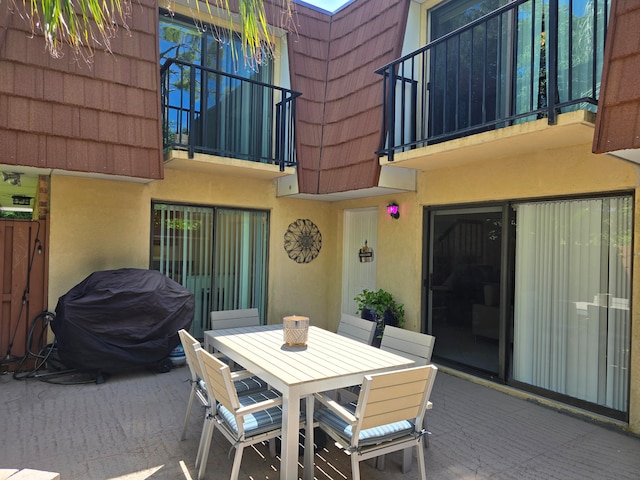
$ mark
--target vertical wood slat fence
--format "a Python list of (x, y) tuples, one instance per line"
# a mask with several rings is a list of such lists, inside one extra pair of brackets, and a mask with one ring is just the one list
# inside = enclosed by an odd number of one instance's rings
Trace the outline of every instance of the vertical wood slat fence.
[(27, 347), (27, 338), (34, 318), (47, 309), (46, 253), (47, 221), (7, 220), (1, 219), (0, 224), (0, 366), (0, 371), (14, 371), (22, 357), (30, 350), (37, 353), (42, 346), (41, 342)]

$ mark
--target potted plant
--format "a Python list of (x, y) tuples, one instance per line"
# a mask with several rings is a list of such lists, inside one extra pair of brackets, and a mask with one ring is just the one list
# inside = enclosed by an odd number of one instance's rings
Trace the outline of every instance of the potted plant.
[(365, 289), (353, 299), (358, 303), (358, 309), (356, 313), (360, 313), (362, 318), (377, 322), (376, 332), (374, 338), (374, 345), (379, 346), (385, 325), (391, 325), (403, 328), (405, 319), (404, 305), (397, 302), (392, 294), (382, 289), (375, 291)]

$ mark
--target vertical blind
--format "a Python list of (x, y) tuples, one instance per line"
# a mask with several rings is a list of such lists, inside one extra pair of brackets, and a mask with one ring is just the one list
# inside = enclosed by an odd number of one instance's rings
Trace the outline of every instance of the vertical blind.
[(214, 210), (211, 208), (179, 205), (154, 204), (154, 237), (153, 254), (157, 261), (157, 269), (185, 287), (195, 295), (195, 306), (194, 319), (191, 330), (197, 337), (208, 327), (211, 299), (213, 230)]
[(246, 211), (226, 209), (218, 209), (216, 216), (216, 228), (214, 262), (215, 278), (215, 292), (213, 304), (213, 310), (226, 310), (258, 307), (260, 314), (264, 315), (266, 303), (267, 273), (267, 259), (268, 217), (266, 212), (256, 211)]
[(210, 311), (257, 307), (262, 316), (266, 308), (268, 230), (268, 214), (263, 212), (156, 203), (153, 207), (153, 224), (152, 266), (187, 288), (195, 297), (195, 311), (191, 331), (194, 336), (203, 337), (203, 331), (209, 329)]
[(519, 204), (517, 210), (516, 260), (514, 315), (514, 379), (529, 384), (623, 412), (627, 411), (630, 332), (630, 245), (632, 222), (632, 207), (631, 196), (613, 198)]

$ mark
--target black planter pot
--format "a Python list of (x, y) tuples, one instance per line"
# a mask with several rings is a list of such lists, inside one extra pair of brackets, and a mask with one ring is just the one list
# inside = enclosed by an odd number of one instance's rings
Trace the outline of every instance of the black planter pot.
[(390, 310), (385, 311), (383, 316), (378, 315), (374, 309), (368, 308), (364, 308), (361, 313), (361, 318), (376, 322), (376, 329), (372, 345), (376, 347), (380, 347), (380, 345), (385, 325), (397, 326), (397, 319)]

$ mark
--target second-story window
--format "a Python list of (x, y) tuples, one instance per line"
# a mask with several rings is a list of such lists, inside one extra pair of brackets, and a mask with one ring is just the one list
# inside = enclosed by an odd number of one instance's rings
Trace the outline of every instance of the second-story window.
[(439, 141), (544, 117), (548, 115), (578, 109), (595, 109), (597, 102), (609, 5), (609, 0), (594, 1), (590, 0), (458, 0), (445, 2), (430, 12), (430, 40), (434, 46), (430, 51), (429, 103), (429, 138)]
[(203, 153), (263, 162), (272, 157), (273, 131), (273, 105), (269, 89), (264, 86), (272, 84), (272, 64), (268, 61), (254, 68), (245, 64), (242, 57), (239, 38), (220, 27), (215, 27), (192, 20), (179, 18), (161, 11), (159, 30), (160, 64), (162, 69), (165, 144), (179, 147), (194, 147)]
[[(221, 27), (216, 28), (206, 24), (161, 12), (159, 33), (160, 41), (160, 63), (162, 64), (169, 59), (176, 59), (210, 68), (239, 76), (243, 78), (252, 79), (271, 84), (271, 64), (268, 60), (257, 68), (252, 68), (244, 62), (241, 56), (240, 40), (237, 35), (233, 35), (234, 49), (232, 49), (229, 31)], [(240, 57), (234, 59), (234, 54)]]
[[(496, 96), (498, 90), (500, 45), (502, 37), (498, 21), (483, 24), (454, 36), (434, 48), (431, 57), (431, 99), (432, 97), (430, 132), (431, 136), (445, 135), (449, 132), (462, 130), (474, 127), (479, 128), (496, 119), (501, 102)], [(469, 24), (505, 4), (507, 0), (464, 0), (448, 2), (431, 13), (431, 40), (436, 40)]]

